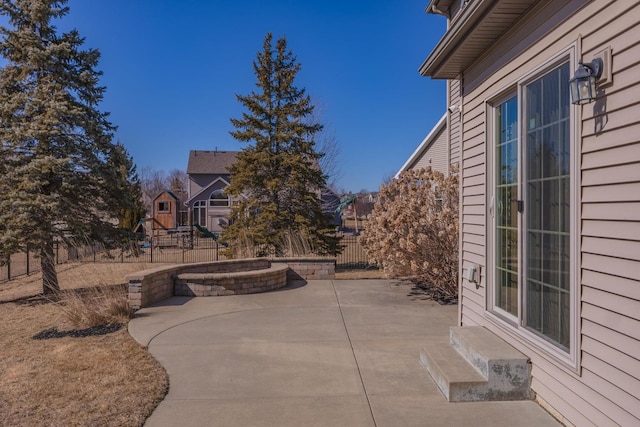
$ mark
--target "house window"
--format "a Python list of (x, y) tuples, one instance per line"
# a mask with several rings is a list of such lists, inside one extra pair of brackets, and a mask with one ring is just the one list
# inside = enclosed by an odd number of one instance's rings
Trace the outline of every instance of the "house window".
[(170, 203), (166, 201), (159, 201), (157, 205), (157, 212), (160, 213), (170, 213)]
[(513, 316), (518, 316), (518, 214), (518, 165), (517, 98), (515, 95), (496, 107), (495, 115), (496, 119), (496, 138), (495, 151), (496, 165), (495, 178), (496, 186), (495, 191), (496, 195), (495, 230), (496, 241), (495, 250), (496, 268), (495, 281), (495, 305), (506, 312)]
[(522, 328), (567, 353), (571, 351), (574, 292), (571, 283), (575, 278), (572, 272), (572, 260), (575, 256), (575, 245), (571, 242), (572, 218), (575, 208), (571, 201), (575, 175), (572, 171), (573, 150), (569, 93), (570, 65), (567, 61), (528, 81), (520, 84), (518, 93), (513, 93), (493, 104), (494, 129), (492, 186), (493, 190), (490, 214), (491, 228), (493, 293), (491, 309), (517, 327)]
[(193, 214), (193, 223), (199, 225), (206, 227), (206, 223), (207, 205), (206, 201), (197, 201), (194, 203)]
[(219, 189), (220, 190), (216, 190), (211, 194), (209, 202), (209, 206), (214, 207), (227, 207), (230, 205), (229, 201), (229, 197), (224, 194), (223, 190)]

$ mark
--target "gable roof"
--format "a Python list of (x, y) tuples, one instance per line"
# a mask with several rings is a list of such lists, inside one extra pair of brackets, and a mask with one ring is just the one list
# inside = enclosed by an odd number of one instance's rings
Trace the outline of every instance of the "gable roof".
[(189, 205), (195, 200), (199, 200), (202, 194), (212, 190), (211, 189), (216, 183), (220, 182), (224, 183), (225, 188), (226, 187), (230, 184), (228, 180), (227, 180), (223, 178), (219, 177), (214, 180), (213, 180), (208, 184), (193, 195), (186, 201), (185, 200), (185, 205)]
[(233, 164), (236, 160), (237, 151), (212, 151), (190, 150), (187, 170), (187, 174), (229, 174), (228, 167)]
[(179, 202), (179, 199), (174, 193), (167, 189), (164, 189), (153, 199), (154, 201), (160, 197), (162, 195), (166, 193), (168, 195), (174, 199), (174, 200)]
[(423, 154), (432, 144), (436, 138), (444, 128), (446, 125), (446, 120), (447, 114), (445, 113), (420, 144), (409, 158), (403, 165), (396, 174), (393, 178), (398, 178), (401, 173), (406, 170), (409, 169), (412, 164), (423, 155)]

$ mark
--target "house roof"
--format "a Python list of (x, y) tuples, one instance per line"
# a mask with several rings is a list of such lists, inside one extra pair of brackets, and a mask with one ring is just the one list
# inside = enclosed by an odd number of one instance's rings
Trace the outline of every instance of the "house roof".
[(437, 136), (440, 132), (446, 125), (446, 120), (447, 114), (445, 113), (420, 144), (409, 158), (403, 165), (396, 174), (393, 178), (398, 178), (401, 172), (406, 170), (429, 148), (434, 141)]
[(174, 199), (174, 200), (179, 201), (179, 199), (174, 193), (167, 189), (163, 189), (153, 200), (154, 200), (158, 199), (161, 195), (166, 193), (168, 195)]
[(230, 184), (228, 180), (227, 180), (223, 178), (219, 177), (213, 180), (199, 191), (193, 195), (186, 201), (185, 200), (185, 205), (190, 206), (194, 200), (195, 201), (200, 200), (201, 195), (207, 192), (213, 191), (211, 189), (214, 185), (215, 184), (219, 182), (223, 182), (225, 185), (225, 187), (229, 185)]
[[(435, 79), (455, 79), (463, 71), (477, 60), (531, 8), (540, 2), (537, 0), (476, 0), (467, 3), (464, 7), (452, 21), (448, 30), (419, 69), (420, 74), (424, 76), (430, 76)], [(438, 13), (450, 6), (451, 0), (432, 0), (427, 7), (427, 13)]]
[(236, 160), (237, 151), (212, 151), (190, 150), (187, 170), (187, 174), (229, 174), (229, 166), (233, 164)]

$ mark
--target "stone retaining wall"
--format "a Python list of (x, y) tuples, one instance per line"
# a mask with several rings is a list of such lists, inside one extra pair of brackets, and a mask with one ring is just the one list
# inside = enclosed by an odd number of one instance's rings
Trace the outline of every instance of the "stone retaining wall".
[(317, 257), (299, 258), (275, 258), (271, 261), (282, 263), (286, 263), (289, 267), (288, 280), (292, 281), (299, 280), (331, 280), (335, 279), (335, 258), (331, 257)]
[(289, 268), (287, 264), (273, 263), (269, 269), (227, 273), (208, 273), (204, 274), (192, 273), (186, 273), (178, 274), (174, 281), (174, 295), (181, 296), (217, 296), (236, 295), (258, 293), (279, 289), (287, 285), (287, 272)]
[[(216, 280), (223, 279), (224, 283), (217, 283), (211, 282), (208, 289), (203, 288), (203, 283), (197, 283), (191, 279), (194, 286), (188, 290), (184, 286), (187, 282), (181, 281), (179, 289), (188, 295), (203, 296), (232, 295), (226, 291), (232, 291), (236, 294), (250, 292), (242, 292), (242, 284), (238, 290), (239, 277), (244, 276), (245, 280), (254, 282), (255, 292), (263, 292), (281, 287), (292, 281), (305, 280), (335, 279), (335, 258), (310, 258), (279, 258), (270, 260), (262, 258), (209, 262), (157, 267), (126, 276), (129, 283), (129, 292), (128, 297), (130, 306), (135, 310), (145, 307), (174, 295), (177, 277), (185, 274), (214, 275)], [(275, 268), (280, 272), (267, 271), (272, 269), (272, 264), (286, 264), (287, 268), (283, 274), (284, 267)], [(279, 275), (286, 275), (286, 282), (282, 286), (282, 280), (273, 278)], [(263, 275), (267, 278), (262, 282)], [(250, 286), (245, 284), (247, 290)], [(190, 276), (181, 276), (185, 278)]]

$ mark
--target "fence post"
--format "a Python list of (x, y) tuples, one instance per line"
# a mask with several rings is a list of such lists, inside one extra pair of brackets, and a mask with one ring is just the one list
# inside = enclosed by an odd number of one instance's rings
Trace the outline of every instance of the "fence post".
[(150, 240), (150, 263), (153, 263), (153, 235), (152, 233)]
[(216, 245), (215, 248), (216, 250), (215, 261), (218, 261), (219, 259), (219, 245), (218, 240), (215, 241)]
[(26, 251), (26, 272), (28, 276), (30, 273), (30, 259), (29, 248), (27, 244)]
[(7, 277), (10, 282), (11, 279), (11, 255), (8, 255), (7, 258)]

